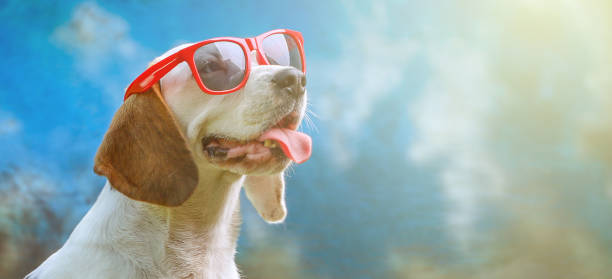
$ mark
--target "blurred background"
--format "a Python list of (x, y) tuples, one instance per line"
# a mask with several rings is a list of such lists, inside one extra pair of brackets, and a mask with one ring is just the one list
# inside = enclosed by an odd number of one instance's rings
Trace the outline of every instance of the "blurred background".
[(301, 127), (315, 140), (312, 159), (289, 172), (287, 193), (288, 219), (281, 225), (269, 225), (262, 221), (243, 195), (242, 199), (243, 223), (236, 260), (244, 274), (250, 278), (612, 278), (612, 2), (605, 0), (547, 0), (325, 1), (160, 1), (152, 0), (98, 1), (36, 1), (0, 0), (0, 176), (0, 278), (21, 278), (60, 247), (96, 198), (106, 179), (93, 174), (93, 157), (116, 109), (121, 105), (124, 89), (147, 65), (149, 61), (178, 44), (222, 36), (249, 37), (277, 28), (301, 30), (305, 39), (312, 124)]

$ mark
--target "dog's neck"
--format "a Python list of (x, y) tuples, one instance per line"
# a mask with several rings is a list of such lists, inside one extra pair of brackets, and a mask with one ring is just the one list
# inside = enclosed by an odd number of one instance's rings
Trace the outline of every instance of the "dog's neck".
[(185, 270), (204, 270), (209, 274), (204, 274), (204, 278), (226, 278), (228, 271), (218, 269), (231, 269), (237, 274), (234, 258), (240, 223), (239, 196), (242, 183), (242, 176), (226, 172), (208, 172), (200, 179), (200, 183), (192, 195), (183, 205), (173, 208), (167, 208), (168, 239), (165, 245), (165, 256), (164, 263), (168, 270), (174, 270), (177, 275), (185, 276)]
[[(104, 242), (95, 244), (109, 245), (130, 262), (134, 263), (134, 268), (152, 278), (238, 278), (238, 272), (234, 261), (234, 257), (240, 222), (239, 199), (243, 176), (220, 171), (200, 173), (200, 182), (193, 194), (185, 203), (177, 207), (164, 207), (132, 200), (115, 190), (107, 183), (95, 204), (72, 234), (67, 244), (89, 242), (93, 239)], [(92, 232), (99, 230), (102, 237), (92, 237)], [(84, 227), (91, 231), (84, 232)], [(96, 220), (101, 217), (107, 220)]]

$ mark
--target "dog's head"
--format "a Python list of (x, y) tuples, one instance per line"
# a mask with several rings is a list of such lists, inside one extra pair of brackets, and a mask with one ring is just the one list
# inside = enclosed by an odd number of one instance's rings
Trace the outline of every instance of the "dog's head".
[[(296, 130), (304, 115), (307, 99), (304, 74), (294, 68), (286, 66), (253, 64), (246, 85), (237, 91), (226, 95), (208, 95), (201, 91), (194, 79), (188, 65), (183, 62), (169, 72), (147, 92), (130, 96), (118, 110), (96, 156), (94, 171), (107, 177), (112, 186), (131, 198), (166, 206), (178, 206), (188, 199), (204, 176), (216, 175), (225, 172), (246, 176), (244, 184), (248, 197), (262, 217), (269, 222), (282, 221), (285, 216), (283, 172), (292, 159), (299, 162), (308, 158), (310, 151), (310, 138)], [(155, 60), (159, 60), (186, 46), (178, 46)]]

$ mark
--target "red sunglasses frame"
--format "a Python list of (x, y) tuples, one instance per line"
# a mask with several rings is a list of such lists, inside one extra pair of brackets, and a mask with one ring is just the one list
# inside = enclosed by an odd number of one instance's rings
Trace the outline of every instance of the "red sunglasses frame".
[[(179, 64), (186, 61), (196, 82), (202, 91), (208, 94), (215, 95), (222, 95), (231, 93), (236, 91), (243, 87), (246, 83), (250, 74), (251, 58), (250, 52), (255, 50), (257, 54), (257, 61), (259, 65), (270, 65), (262, 50), (262, 44), (264, 39), (271, 35), (278, 34), (284, 34), (293, 38), (297, 44), (301, 59), (302, 68), (302, 72), (306, 73), (306, 68), (302, 34), (297, 31), (286, 29), (276, 29), (251, 38), (222, 37), (210, 39), (195, 43), (172, 54), (149, 67), (132, 82), (126, 90), (124, 101), (131, 95), (134, 94), (146, 92), (155, 82), (159, 81), (162, 77)], [(228, 90), (218, 91), (208, 89), (202, 81), (197, 70), (194, 59), (195, 52), (202, 46), (208, 44), (223, 41), (237, 43), (242, 49), (245, 56), (245, 74), (241, 83), (234, 88)]]

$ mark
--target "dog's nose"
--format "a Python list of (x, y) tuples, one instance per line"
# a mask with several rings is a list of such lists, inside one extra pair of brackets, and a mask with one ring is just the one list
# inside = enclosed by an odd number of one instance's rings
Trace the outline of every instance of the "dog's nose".
[(298, 97), (304, 94), (305, 90), (306, 80), (304, 73), (294, 68), (288, 68), (280, 71), (276, 73), (273, 77), (271, 81), (277, 85), (282, 92), (287, 92), (293, 96)]

